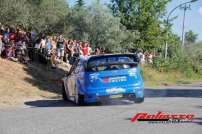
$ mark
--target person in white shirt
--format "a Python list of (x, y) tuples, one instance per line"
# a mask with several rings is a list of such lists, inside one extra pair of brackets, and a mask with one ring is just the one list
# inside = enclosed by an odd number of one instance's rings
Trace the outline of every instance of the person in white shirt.
[(145, 56), (143, 52), (141, 51), (137, 54), (138, 56), (138, 57), (140, 60), (140, 64), (143, 65), (145, 64)]
[(148, 62), (149, 64), (153, 64), (153, 57), (152, 53), (149, 53), (148, 58)]

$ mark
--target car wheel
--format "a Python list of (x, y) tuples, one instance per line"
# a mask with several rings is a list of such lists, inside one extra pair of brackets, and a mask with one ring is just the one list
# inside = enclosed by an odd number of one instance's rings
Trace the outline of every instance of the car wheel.
[(76, 97), (76, 104), (80, 106), (83, 106), (85, 104), (84, 99), (84, 95), (82, 95), (78, 94)]
[(142, 98), (135, 98), (134, 101), (136, 103), (143, 103), (144, 101), (144, 97)]
[(64, 101), (67, 101), (68, 99), (65, 89), (65, 87), (63, 83), (62, 85), (62, 96)]

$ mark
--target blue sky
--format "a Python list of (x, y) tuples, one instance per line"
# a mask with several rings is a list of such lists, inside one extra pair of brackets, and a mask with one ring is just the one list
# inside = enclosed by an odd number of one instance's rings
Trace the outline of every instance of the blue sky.
[[(188, 10), (186, 13), (185, 30), (185, 32), (189, 30), (193, 30), (194, 32), (198, 34), (198, 40), (202, 41), (202, 0), (198, 0), (197, 2), (191, 4), (191, 10)], [(177, 16), (178, 16), (173, 22), (173, 32), (177, 34), (181, 37), (182, 29), (182, 28), (183, 10), (177, 9), (171, 16), (171, 18)], [(167, 10), (168, 12), (170, 11), (179, 4), (190, 0), (172, 0), (172, 2), (168, 4)], [(76, 0), (66, 0), (68, 1), (70, 5), (72, 5), (74, 4)], [(86, 4), (90, 4), (90, 3), (95, 0), (85, 0), (86, 2)], [(111, 0), (99, 0), (103, 3), (107, 3)]]

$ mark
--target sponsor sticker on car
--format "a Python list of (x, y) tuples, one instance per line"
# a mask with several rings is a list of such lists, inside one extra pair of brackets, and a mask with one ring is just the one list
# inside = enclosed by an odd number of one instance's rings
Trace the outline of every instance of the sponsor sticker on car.
[(108, 89), (105, 91), (109, 94), (116, 94), (125, 92), (126, 90), (122, 88), (110, 88), (112, 89)]
[(119, 77), (106, 77), (102, 79), (103, 83), (112, 83), (123, 82), (127, 81), (127, 77), (123, 76)]

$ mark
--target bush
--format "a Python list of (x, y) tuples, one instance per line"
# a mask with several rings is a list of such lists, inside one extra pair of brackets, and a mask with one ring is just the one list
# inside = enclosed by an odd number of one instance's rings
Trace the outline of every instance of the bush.
[(200, 53), (192, 51), (190, 52), (189, 50), (191, 49), (183, 49), (185, 50), (179, 49), (174, 50), (176, 51), (172, 51), (173, 53), (169, 58), (165, 60), (164, 57), (158, 57), (154, 58), (154, 62), (153, 67), (154, 68), (161, 72), (167, 72), (175, 70), (178, 70), (182, 72), (187, 78), (191, 78), (196, 77), (196, 75), (200, 76), (202, 73), (202, 65), (200, 62)]

